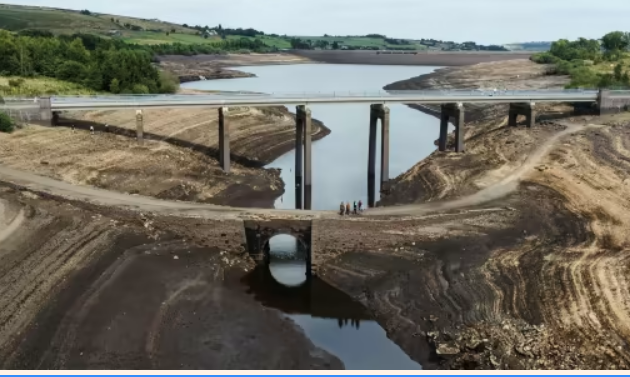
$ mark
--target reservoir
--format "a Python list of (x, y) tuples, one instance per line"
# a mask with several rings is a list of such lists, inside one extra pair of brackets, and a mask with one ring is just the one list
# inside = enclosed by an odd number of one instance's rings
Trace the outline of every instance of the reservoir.
[[(420, 365), (408, 357), (388, 336), (375, 320), (365, 320), (362, 306), (355, 304), (351, 298), (320, 280), (306, 282), (305, 265), (293, 237), (279, 235), (270, 239), (271, 261), (268, 273), (255, 270), (258, 283), (262, 279), (265, 283), (250, 286), (265, 287), (264, 292), (259, 290), (252, 295), (263, 304), (281, 310), (301, 327), (314, 344), (341, 359), (347, 369), (371, 370), (406, 370), (421, 369)], [(370, 107), (366, 104), (325, 104), (310, 106), (312, 117), (321, 121), (331, 130), (331, 134), (312, 144), (312, 209), (337, 210), (341, 201), (348, 202), (361, 201), (367, 204), (367, 178)], [(253, 73), (258, 77), (193, 82), (182, 85), (187, 88), (204, 90), (249, 91), (269, 93), (332, 93), (377, 93), (384, 86), (393, 82), (433, 72), (437, 67), (316, 64), (235, 67), (239, 70)], [(440, 120), (403, 105), (391, 104), (390, 109), (390, 179), (403, 173), (435, 150), (434, 142), (438, 137)], [(276, 201), (275, 208), (294, 209), (294, 150), (269, 163), (268, 167), (281, 169), (285, 187), (285, 194)], [(319, 314), (329, 312), (316, 305), (343, 307), (342, 314)], [(346, 297), (344, 302), (315, 299), (321, 297)], [(377, 171), (376, 183), (380, 182), (379, 172), (380, 146), (377, 150)], [(307, 300), (311, 304), (303, 305), (299, 300)], [(291, 111), (295, 113), (294, 105), (287, 105)], [(245, 280), (255, 278), (249, 275)]]

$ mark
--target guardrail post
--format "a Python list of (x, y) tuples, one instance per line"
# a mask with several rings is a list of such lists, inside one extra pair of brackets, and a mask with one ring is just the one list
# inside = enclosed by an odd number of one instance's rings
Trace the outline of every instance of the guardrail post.
[(225, 173), (230, 173), (230, 142), (229, 125), (226, 121), (226, 114), (228, 111), (228, 107), (221, 107), (218, 109), (219, 125), (219, 161), (221, 167)]
[(136, 134), (138, 142), (142, 142), (143, 140), (143, 112), (142, 110), (136, 110)]

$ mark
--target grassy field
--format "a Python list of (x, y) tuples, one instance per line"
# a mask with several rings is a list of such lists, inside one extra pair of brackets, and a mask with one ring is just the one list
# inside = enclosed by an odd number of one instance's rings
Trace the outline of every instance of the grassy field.
[(19, 77), (4, 77), (0, 76), (0, 96), (18, 96), (22, 95), (27, 96), (33, 96), (47, 94), (67, 95), (72, 94), (94, 94), (95, 92), (82, 86), (75, 84), (50, 78), (23, 78), (23, 83), (18, 86), (9, 86), (9, 80), (19, 80)]
[[(197, 31), (177, 24), (114, 15), (100, 14), (84, 15), (77, 11), (71, 10), (24, 6), (9, 5), (1, 4), (0, 9), (0, 28), (15, 31), (27, 29), (47, 29), (58, 34), (70, 34), (79, 32), (106, 35), (112, 30), (120, 30), (125, 39), (135, 41), (158, 41), (152, 43), (170, 43), (174, 42), (193, 43), (202, 43), (206, 40), (196, 35)], [(151, 30), (160, 30), (164, 32), (140, 31), (135, 31), (127, 29), (123, 26), (125, 23)], [(175, 29), (176, 33), (167, 36), (166, 32)], [(117, 23), (112, 21), (112, 19), (120, 21)]]
[(302, 36), (301, 39), (306, 40), (311, 40), (314, 42), (322, 40), (330, 43), (331, 44), (336, 41), (341, 45), (361, 46), (370, 47), (402, 48), (408, 49), (409, 48), (413, 48), (419, 50), (423, 50), (427, 48), (426, 46), (415, 43), (401, 45), (397, 45), (386, 43), (384, 39), (380, 38), (354, 37), (334, 37), (330, 36), (326, 37), (322, 36)]
[[(0, 29), (15, 31), (27, 29), (46, 29), (58, 34), (84, 33), (101, 35), (106, 37), (110, 36), (110, 31), (118, 30), (122, 39), (130, 43), (145, 44), (157, 44), (172, 43), (197, 44), (212, 43), (219, 38), (215, 37), (206, 39), (197, 35), (197, 30), (166, 22), (105, 14), (95, 14), (87, 15), (75, 10), (29, 6), (24, 6), (0, 4)], [(314, 41), (326, 40), (331, 44), (336, 41), (341, 45), (388, 48), (394, 49), (398, 48), (424, 50), (428, 47), (415, 43), (404, 45), (395, 45), (386, 43), (384, 39), (378, 38), (353, 37), (313, 36), (297, 36), (297, 38)], [(288, 38), (267, 36), (259, 36), (267, 45), (281, 49), (287, 49), (292, 48)], [(134, 31), (122, 25), (128, 24), (143, 28), (143, 31)], [(228, 38), (244, 38), (240, 36), (229, 36)]]

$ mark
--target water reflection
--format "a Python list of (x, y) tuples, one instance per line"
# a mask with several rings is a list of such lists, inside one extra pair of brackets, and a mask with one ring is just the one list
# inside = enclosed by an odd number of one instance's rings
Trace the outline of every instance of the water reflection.
[(362, 370), (418, 370), (422, 367), (410, 358), (394, 343), (388, 338), (386, 333), (372, 317), (365, 307), (346, 294), (316, 277), (306, 279), (306, 262), (296, 245), (295, 237), (290, 236), (275, 236), (270, 241), (270, 266), (260, 265), (241, 279), (250, 294), (263, 305), (280, 310), (300, 326), (313, 343), (338, 357), (344, 364), (347, 369)]

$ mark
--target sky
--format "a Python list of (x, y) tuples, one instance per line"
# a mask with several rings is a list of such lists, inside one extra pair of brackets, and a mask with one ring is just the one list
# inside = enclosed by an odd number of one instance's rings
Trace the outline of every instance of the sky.
[(197, 25), (252, 28), (270, 33), (311, 36), (328, 35), (364, 35), (370, 33), (382, 34), (395, 38), (429, 38), (458, 41), (473, 41), (483, 44), (502, 44), (516, 42), (556, 40), (562, 38), (574, 39), (579, 37), (598, 38), (610, 31), (629, 29), (630, 0), (371, 0), (131, 0), (25, 0), (3, 0), (7, 4), (35, 5), (74, 9), (87, 9), (92, 11)]

